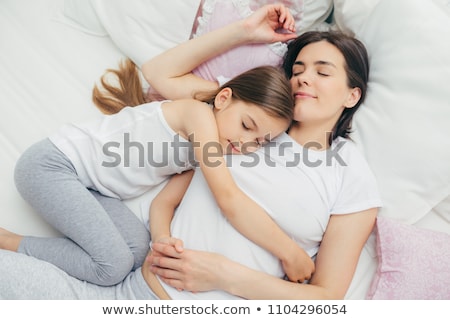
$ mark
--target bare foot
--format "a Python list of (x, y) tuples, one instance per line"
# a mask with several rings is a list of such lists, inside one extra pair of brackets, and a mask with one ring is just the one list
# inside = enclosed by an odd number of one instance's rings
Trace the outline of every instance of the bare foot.
[(0, 228), (0, 249), (3, 249), (17, 252), (20, 243), (23, 237), (23, 236), (14, 233), (7, 230), (3, 228)]

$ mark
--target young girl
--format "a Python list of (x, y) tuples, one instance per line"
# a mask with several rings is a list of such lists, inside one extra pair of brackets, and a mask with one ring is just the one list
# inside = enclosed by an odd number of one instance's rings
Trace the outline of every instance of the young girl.
[[(243, 225), (243, 231), (253, 228), (255, 223), (251, 221), (251, 213), (266, 217), (264, 210), (249, 198), (235, 185), (223, 159), (223, 153), (241, 153), (250, 152), (286, 130), (291, 122), (293, 109), (293, 99), (289, 83), (281, 70), (271, 67), (262, 67), (247, 72), (233, 79), (215, 92), (206, 95), (204, 100), (212, 105), (193, 99), (145, 103), (135, 107), (125, 107), (115, 114), (103, 116), (93, 122), (77, 125), (66, 125), (49, 138), (31, 147), (18, 161), (15, 174), (17, 188), (24, 198), (58, 230), (68, 238), (48, 239), (29, 237), (15, 237), (13, 242), (0, 241), (3, 248), (14, 250), (51, 262), (75, 277), (102, 285), (111, 285), (120, 281), (132, 270), (142, 263), (148, 248), (149, 239), (124, 204), (113, 200), (136, 197), (165, 180), (171, 175), (192, 169), (195, 165), (192, 150), (222, 209), (234, 224)], [(95, 89), (94, 96), (98, 103), (107, 101), (110, 96)], [(133, 243), (126, 243), (118, 230), (136, 235)], [(119, 226), (114, 225), (108, 214), (123, 215)], [(246, 217), (241, 217), (241, 212), (246, 212)], [(267, 221), (275, 225), (267, 216)]]

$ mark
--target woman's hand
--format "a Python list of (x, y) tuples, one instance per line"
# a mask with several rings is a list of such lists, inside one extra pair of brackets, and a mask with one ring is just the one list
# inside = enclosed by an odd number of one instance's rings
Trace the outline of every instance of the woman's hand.
[(158, 275), (165, 283), (180, 290), (185, 290), (195, 292), (215, 290), (220, 288), (220, 274), (225, 260), (221, 255), (213, 253), (185, 249), (183, 252), (177, 252), (173, 246), (162, 243), (153, 243), (152, 248), (152, 254), (147, 257), (145, 263), (149, 263), (151, 272)]
[(269, 5), (266, 5), (257, 10), (251, 15), (243, 20), (242, 23), (250, 42), (255, 43), (262, 43), (285, 42), (294, 38), (296, 38), (295, 27), (295, 21), (288, 9), (283, 4), (273, 4)]

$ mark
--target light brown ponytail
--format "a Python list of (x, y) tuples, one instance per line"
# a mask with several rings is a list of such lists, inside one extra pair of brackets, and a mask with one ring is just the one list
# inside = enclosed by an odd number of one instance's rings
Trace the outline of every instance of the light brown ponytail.
[(129, 58), (124, 61), (120, 61), (118, 69), (107, 69), (100, 80), (101, 88), (99, 88), (96, 84), (93, 89), (92, 98), (95, 105), (105, 114), (113, 114), (118, 112), (126, 106), (130, 106), (133, 107), (148, 102), (145, 97), (143, 90), (141, 81), (139, 76), (139, 72), (136, 66)]

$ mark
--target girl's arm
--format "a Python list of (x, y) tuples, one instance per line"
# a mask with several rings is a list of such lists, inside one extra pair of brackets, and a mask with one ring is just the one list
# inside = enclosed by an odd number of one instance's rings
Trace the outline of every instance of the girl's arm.
[[(335, 215), (331, 217), (318, 253), (316, 264), (316, 271), (309, 284), (299, 284), (283, 280), (261, 272), (250, 269), (223, 256), (214, 253), (186, 250), (182, 253), (175, 252), (171, 247), (160, 244), (155, 244), (152, 249), (159, 252), (162, 256), (149, 258), (145, 263), (153, 264), (151, 271), (159, 276), (169, 285), (191, 291), (224, 290), (234, 295), (249, 299), (300, 299), (343, 299), (350, 285), (363, 247), (367, 240), (374, 225), (377, 212), (376, 207), (365, 211), (344, 215)], [(185, 270), (190, 270), (187, 274)]]
[(191, 72), (202, 63), (237, 46), (252, 43), (262, 43), (285, 42), (296, 37), (296, 33), (277, 33), (276, 29), (283, 29), (293, 32), (295, 24), (292, 16), (287, 8), (280, 4), (274, 4), (265, 6), (254, 12), (251, 16), (190, 40), (164, 52), (143, 64), (141, 69), (146, 79), (153, 89), (168, 99), (192, 98), (195, 92), (203, 92), (217, 89), (219, 84), (194, 76)]
[(175, 211), (182, 199), (188, 187), (193, 175), (193, 169), (173, 176), (153, 200), (150, 206), (149, 213), (149, 225), (152, 242), (164, 242), (173, 245), (178, 251), (182, 251), (182, 242), (178, 239), (174, 239), (171, 237), (170, 226)]
[(172, 128), (183, 128), (183, 132), (190, 138), (194, 148), (195, 159), (199, 162), (199, 166), (218, 205), (232, 226), (246, 237), (279, 258), (289, 279), (293, 281), (303, 281), (310, 278), (314, 270), (314, 263), (304, 250), (276, 224), (262, 207), (244, 193), (236, 184), (228, 168), (218, 143), (219, 139), (215, 118), (211, 109), (207, 104), (191, 99), (167, 102), (163, 108), (164, 116)]

